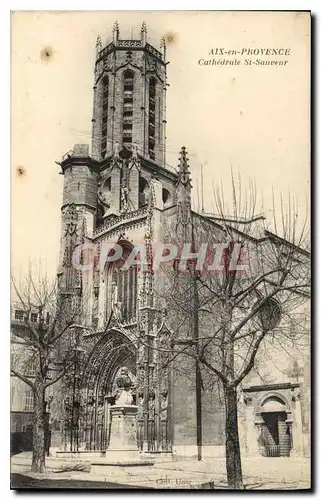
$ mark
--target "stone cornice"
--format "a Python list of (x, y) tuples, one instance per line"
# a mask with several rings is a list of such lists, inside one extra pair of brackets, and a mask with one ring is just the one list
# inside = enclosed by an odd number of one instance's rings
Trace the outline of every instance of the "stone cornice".
[(115, 219), (109, 220), (107, 219), (105, 223), (97, 228), (94, 229), (93, 234), (93, 240), (100, 236), (107, 233), (113, 232), (118, 229), (122, 228), (125, 226), (127, 227), (136, 225), (137, 223), (141, 222), (146, 219), (147, 213), (147, 207), (145, 207), (134, 211), (125, 213), (120, 215)]
[(82, 166), (86, 166), (90, 168), (92, 170), (98, 173), (99, 171), (99, 162), (93, 158), (89, 156), (85, 157), (81, 156), (76, 156), (72, 154), (69, 154), (65, 155), (60, 163), (60, 165), (62, 169), (63, 174), (67, 168), (73, 166), (77, 167)]
[(252, 392), (269, 391), (273, 390), (292, 389), (300, 386), (300, 383), (296, 382), (297, 383), (285, 382), (284, 383), (280, 383), (261, 385), (251, 386), (242, 388), (243, 392), (245, 393)]
[(165, 65), (165, 61), (164, 61), (162, 53), (155, 48), (147, 42), (146, 43), (141, 40), (117, 40), (117, 42), (111, 42), (98, 53), (96, 61), (96, 65), (111, 53), (115, 51), (119, 51), (123, 50), (128, 51), (128, 50), (135, 51), (145, 51), (150, 54), (157, 58), (158, 61), (164, 65)]

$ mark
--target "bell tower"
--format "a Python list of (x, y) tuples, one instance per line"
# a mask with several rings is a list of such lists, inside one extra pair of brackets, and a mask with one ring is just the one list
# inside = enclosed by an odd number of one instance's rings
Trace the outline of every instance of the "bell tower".
[(92, 133), (92, 158), (100, 164), (99, 172), (95, 228), (103, 226), (107, 219), (121, 216), (126, 212), (134, 212), (146, 206), (151, 184), (156, 186), (155, 206), (160, 209), (166, 208), (175, 204), (175, 186), (177, 175), (175, 169), (169, 169), (166, 163), (165, 145), (166, 137), (166, 91), (168, 86), (166, 76), (166, 43), (162, 38), (159, 51), (148, 42), (147, 27), (144, 21), (141, 26), (139, 38), (123, 39), (120, 35), (119, 24), (114, 22), (111, 41), (104, 46), (100, 36), (97, 37), (94, 79)]
[(94, 94), (92, 129), (92, 155), (97, 161), (102, 161), (113, 153), (116, 143), (131, 152), (134, 144), (140, 156), (164, 166), (165, 158), (166, 120), (165, 114), (166, 106), (166, 48), (164, 38), (161, 42), (160, 51), (147, 42), (147, 28), (145, 22), (142, 23), (139, 39), (121, 39), (118, 23), (114, 22), (112, 41), (103, 47), (99, 35), (96, 44), (96, 52)]

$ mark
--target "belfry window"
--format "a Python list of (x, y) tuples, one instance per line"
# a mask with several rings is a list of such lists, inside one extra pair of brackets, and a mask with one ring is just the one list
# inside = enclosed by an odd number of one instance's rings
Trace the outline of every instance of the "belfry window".
[(104, 158), (106, 154), (107, 142), (107, 133), (108, 111), (108, 86), (109, 82), (107, 76), (104, 76), (102, 82), (102, 124), (101, 147), (101, 156)]
[(155, 159), (155, 111), (156, 105), (155, 107), (156, 95), (156, 81), (153, 76), (149, 81), (149, 124), (148, 143), (149, 155), (151, 159)]
[(134, 80), (134, 73), (130, 70), (125, 70), (123, 78), (123, 128), (122, 132), (123, 140), (123, 146), (130, 147), (132, 143), (133, 112), (133, 102)]

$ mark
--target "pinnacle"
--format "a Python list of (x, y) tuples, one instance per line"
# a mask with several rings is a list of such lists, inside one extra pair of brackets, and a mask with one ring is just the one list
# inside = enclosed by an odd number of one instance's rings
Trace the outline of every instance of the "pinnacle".
[(101, 36), (98, 34), (96, 40), (96, 48), (100, 48), (102, 44)]
[(189, 159), (187, 155), (187, 151), (185, 146), (182, 146), (180, 153), (179, 160), (179, 164), (180, 170), (188, 170), (189, 166), (188, 165), (188, 161)]

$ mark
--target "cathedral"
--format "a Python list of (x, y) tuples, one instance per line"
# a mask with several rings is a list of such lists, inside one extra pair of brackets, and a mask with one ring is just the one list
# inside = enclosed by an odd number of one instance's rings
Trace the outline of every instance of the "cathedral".
[[(209, 231), (221, 231), (219, 221), (214, 215), (194, 212), (191, 206), (191, 174), (185, 147), (180, 150), (178, 168), (166, 165), (166, 113), (167, 73), (166, 42), (162, 39), (159, 50), (148, 42), (146, 23), (142, 24), (139, 39), (122, 39), (117, 21), (113, 28), (111, 41), (103, 47), (101, 39), (97, 37), (93, 95), (92, 146), (78, 144), (61, 158), (60, 165), (64, 180), (61, 213), (61, 237), (58, 275), (59, 295), (65, 299), (79, 299), (82, 328), (74, 332), (73, 339), (78, 359), (73, 373), (54, 392), (51, 407), (54, 416), (56, 393), (60, 391), (59, 410), (52, 419), (52, 448), (61, 452), (102, 452), (109, 446), (109, 407), (114, 404), (119, 374), (124, 373), (130, 380), (133, 402), (138, 406), (137, 423), (137, 443), (144, 453), (197, 457), (224, 454), (224, 407), (218, 390), (207, 382), (206, 376), (192, 361), (174, 360), (186, 370), (177, 371), (169, 361), (170, 350), (185, 334), (173, 339), (172, 317), (166, 310), (166, 301), (159, 291), (162, 278), (152, 270), (149, 259), (156, 242), (165, 241), (170, 227), (185, 237), (191, 222), (203, 221)], [(291, 437), (283, 437), (286, 455), (291, 448), (303, 454), (306, 446), (304, 435), (308, 427), (304, 406), (298, 395), (304, 375), (297, 363), (282, 380), (277, 377), (263, 384), (252, 378), (244, 390), (241, 400), (245, 410), (240, 412), (242, 446), (250, 453), (260, 453), (256, 432), (265, 426), (264, 405), (272, 401), (275, 413), (285, 413), (284, 426), (296, 428)], [(74, 264), (75, 248), (94, 248), (95, 262), (101, 262), (104, 248), (117, 244), (122, 250), (119, 258), (101, 267), (97, 265), (83, 273)], [(141, 273), (136, 266), (126, 268), (124, 262), (136, 244), (145, 248), (148, 264)], [(243, 223), (254, 227), (250, 238), (260, 238), (264, 232), (264, 217), (259, 216)]]

